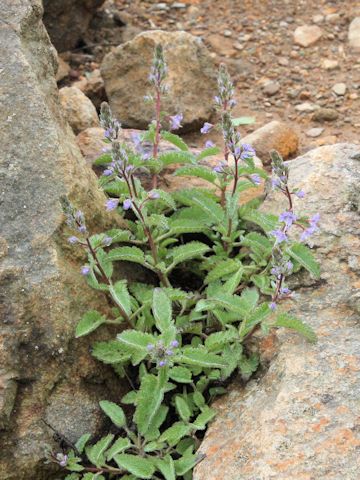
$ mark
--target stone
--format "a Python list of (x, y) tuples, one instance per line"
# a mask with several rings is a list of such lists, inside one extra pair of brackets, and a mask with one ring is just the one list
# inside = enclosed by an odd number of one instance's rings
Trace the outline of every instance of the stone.
[(88, 431), (96, 437), (104, 426), (104, 418), (97, 403), (104, 398), (117, 401), (126, 390), (111, 369), (90, 357), (90, 347), (96, 339), (114, 338), (114, 334), (105, 327), (90, 337), (74, 340), (75, 325), (88, 309), (98, 309), (105, 314), (109, 311), (104, 295), (89, 288), (79, 273), (85, 259), (82, 250), (71, 247), (67, 240), (60, 200), (65, 195), (85, 213), (89, 229), (95, 233), (115, 224), (104, 211), (105, 195), (98, 189), (96, 175), (87, 167), (76, 144), (74, 135), (62, 114), (55, 77), (57, 66), (56, 54), (42, 23), (41, 0), (1, 0), (0, 5), (0, 57), (6, 66), (1, 72), (0, 97), (0, 137), (2, 152), (0, 160), (1, 181), (0, 288), (1, 293), (0, 310), (0, 480), (50, 480), (60, 476), (54, 466), (44, 464), (46, 445), (59, 452), (59, 445), (53, 441), (53, 432), (43, 423), (44, 419), (72, 442)]
[(348, 36), (349, 46), (356, 50), (360, 50), (360, 17), (355, 17), (352, 21), (349, 26)]
[(94, 127), (99, 126), (99, 119), (95, 107), (87, 96), (79, 89), (75, 87), (64, 87), (59, 90), (60, 102), (67, 120), (76, 134), (89, 127)]
[(268, 166), (270, 163), (269, 151), (275, 149), (286, 159), (294, 155), (297, 151), (299, 143), (299, 138), (295, 130), (288, 123), (277, 121), (273, 121), (256, 130), (242, 139), (243, 143), (247, 143), (253, 146), (256, 152), (256, 154), (261, 160), (264, 166)]
[(151, 86), (148, 81), (155, 45), (160, 42), (164, 48), (164, 52), (168, 65), (168, 72), (167, 83), (170, 92), (169, 98), (164, 107), (171, 115), (182, 113), (184, 117), (182, 123), (184, 131), (197, 130), (205, 121), (209, 121), (214, 111), (211, 100), (216, 93), (216, 69), (208, 51), (200, 39), (185, 32), (150, 31), (140, 34), (131, 41), (116, 48), (105, 57), (101, 66), (101, 74), (104, 80), (106, 92), (113, 112), (125, 127), (145, 129), (154, 117), (154, 108), (152, 104), (145, 104), (143, 97), (151, 91)]
[(329, 108), (319, 108), (319, 109), (315, 111), (312, 117), (313, 120), (319, 122), (330, 121), (334, 121), (338, 119), (339, 115), (337, 111), (333, 109)]
[(295, 110), (301, 113), (307, 113), (314, 112), (318, 107), (317, 105), (310, 102), (305, 102), (295, 106)]
[(324, 129), (323, 127), (315, 127), (317, 128), (312, 128), (306, 131), (306, 135), (309, 137), (314, 138), (318, 137), (323, 133)]
[(346, 92), (347, 88), (347, 87), (345, 83), (337, 83), (332, 87), (332, 91), (338, 96), (344, 96)]
[(232, 57), (235, 53), (233, 40), (227, 38), (222, 35), (215, 33), (213, 33), (207, 36), (206, 41), (214, 52), (222, 56), (228, 57)]
[(70, 72), (70, 65), (59, 56), (57, 58), (58, 66), (56, 74), (56, 78), (55, 76), (57, 82), (60, 82), (68, 76)]
[(269, 97), (274, 95), (279, 92), (279, 91), (281, 87), (279, 82), (273, 81), (269, 81), (271, 82), (266, 83), (263, 88), (264, 94)]
[(294, 32), (294, 41), (296, 44), (306, 48), (310, 46), (315, 44), (322, 36), (323, 33), (319, 26), (313, 25), (304, 25), (296, 28)]
[[(360, 435), (359, 421), (360, 415), (360, 360), (359, 353), (360, 343), (359, 252), (360, 163), (356, 156), (360, 153), (360, 146), (348, 144), (337, 144), (316, 149), (291, 162), (290, 184), (306, 191), (305, 199), (295, 201), (295, 210), (309, 214), (320, 213), (320, 234), (313, 237), (314, 251), (321, 266), (321, 280), (317, 283), (304, 274), (297, 275), (292, 286), (297, 292), (297, 299), (284, 304), (284, 308), (312, 326), (318, 334), (318, 344), (309, 344), (297, 334), (278, 331), (276, 352), (268, 368), (264, 367), (263, 373), (243, 387), (241, 381), (234, 380), (229, 393), (216, 401), (217, 416), (210, 426), (198, 453), (206, 456), (195, 469), (193, 480), (271, 480), (302, 479), (306, 480), (353, 479), (358, 478)], [(273, 193), (265, 204), (265, 210), (280, 212), (285, 205)]]
[(333, 70), (338, 68), (339, 66), (339, 62), (335, 60), (329, 59), (324, 59), (321, 64), (322, 68), (326, 70)]
[(312, 18), (313, 23), (318, 24), (320, 24), (324, 22), (324, 16), (320, 14), (316, 14), (318, 15), (314, 15)]
[(79, 41), (86, 32), (93, 17), (97, 9), (103, 4), (105, 0), (63, 0), (59, 1), (49, 0), (43, 0), (44, 12), (43, 20), (52, 42), (59, 52), (63, 52), (76, 47)]
[(99, 157), (103, 152), (103, 148), (107, 147), (104, 141), (104, 129), (100, 127), (91, 127), (84, 130), (77, 135), (76, 140), (81, 152), (89, 166), (92, 166), (94, 160)]
[(106, 96), (103, 78), (101, 76), (100, 69), (97, 68), (78, 81), (73, 83), (72, 86), (78, 88), (91, 100), (97, 110), (100, 108), (102, 102), (106, 100)]

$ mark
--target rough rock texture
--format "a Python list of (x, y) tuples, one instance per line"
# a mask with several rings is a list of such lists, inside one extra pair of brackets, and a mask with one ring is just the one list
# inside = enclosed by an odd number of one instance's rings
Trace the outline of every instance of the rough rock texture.
[(44, 15), (43, 20), (52, 42), (58, 51), (61, 52), (74, 48), (85, 33), (97, 8), (101, 6), (105, 0), (43, 0), (44, 10)]
[(360, 17), (355, 17), (350, 24), (349, 29), (348, 36), (349, 44), (352, 48), (358, 50), (356, 51), (360, 51)]
[[(102, 425), (103, 417), (99, 412), (98, 400), (107, 397), (120, 398), (119, 380), (103, 365), (92, 359), (88, 348), (95, 339), (74, 340), (74, 328), (81, 315), (90, 308), (97, 308), (105, 313), (108, 307), (103, 296), (87, 288), (79, 273), (84, 253), (71, 249), (63, 232), (63, 217), (59, 200), (64, 194), (85, 211), (90, 229), (102, 229), (109, 219), (103, 215), (104, 196), (97, 188), (96, 177), (86, 165), (77, 146), (72, 132), (62, 116), (55, 79), (56, 55), (41, 20), (42, 8), (39, 0), (1, 0), (0, 7), (1, 108), (0, 137), (2, 152), (0, 160), (1, 199), (0, 270), (0, 476), (0, 480), (48, 480), (52, 478), (48, 467), (44, 465), (44, 448), (47, 443), (59, 449), (52, 441), (52, 432), (42, 423), (43, 418), (72, 441), (89, 429), (94, 433)], [(103, 329), (99, 334), (103, 337), (110, 334)]]
[(288, 123), (277, 121), (273, 121), (256, 130), (242, 139), (242, 142), (250, 144), (255, 148), (257, 155), (265, 166), (269, 165), (271, 161), (269, 155), (269, 150), (276, 149), (286, 160), (297, 153), (299, 142), (299, 137), (295, 130)]
[(76, 82), (74, 82), (72, 86), (79, 88), (92, 102), (97, 109), (100, 109), (101, 103), (106, 100), (105, 88), (104, 87), (104, 82), (101, 76), (99, 69), (95, 69), (89, 74)]
[(169, 97), (164, 105), (164, 109), (171, 115), (181, 113), (185, 116), (182, 123), (185, 130), (196, 129), (212, 116), (213, 109), (211, 100), (216, 93), (216, 72), (213, 60), (201, 40), (185, 32), (149, 31), (136, 36), (133, 40), (117, 47), (105, 57), (101, 66), (101, 73), (104, 79), (106, 91), (112, 110), (125, 127), (144, 129), (154, 117), (153, 105), (144, 103), (144, 95), (151, 93), (151, 86), (148, 81), (155, 45), (159, 43), (163, 45), (169, 72), (167, 83), (169, 87)]
[(90, 127), (95, 127), (99, 126), (99, 119), (95, 108), (90, 99), (79, 89), (75, 87), (62, 87), (59, 91), (60, 102), (67, 120), (75, 133), (76, 134)]
[[(322, 267), (321, 281), (315, 283), (305, 274), (294, 280), (298, 295), (296, 302), (290, 303), (285, 307), (313, 326), (319, 337), (317, 345), (308, 344), (296, 334), (280, 333), (279, 338), (280, 344), (277, 356), (264, 376), (249, 383), (244, 390), (235, 383), (229, 394), (217, 402), (218, 416), (208, 431), (200, 450), (208, 456), (197, 468), (194, 476), (194, 480), (341, 480), (356, 480), (359, 474), (360, 420), (360, 328), (359, 324), (360, 302), (359, 294), (360, 252), (359, 227), (360, 192), (360, 147), (348, 144), (339, 144), (314, 150), (290, 163), (292, 185), (300, 186), (307, 194), (306, 199), (296, 201), (296, 208), (311, 214), (319, 212), (321, 216), (321, 234), (314, 238), (314, 249)], [(267, 204), (267, 208), (280, 211), (281, 205), (273, 197)]]
[(306, 48), (316, 43), (322, 36), (322, 31), (319, 26), (313, 25), (306, 25), (302, 26), (298, 26), (294, 32), (294, 41), (296, 44)]

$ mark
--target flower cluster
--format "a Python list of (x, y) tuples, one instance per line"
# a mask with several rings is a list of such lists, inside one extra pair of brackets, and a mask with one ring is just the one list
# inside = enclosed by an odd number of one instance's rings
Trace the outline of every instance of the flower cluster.
[(152, 85), (157, 89), (159, 89), (162, 93), (166, 93), (167, 90), (163, 82), (167, 75), (167, 66), (164, 57), (163, 49), (161, 45), (156, 45), (151, 70), (149, 76), (149, 80)]
[(151, 343), (147, 345), (147, 349), (154, 363), (157, 363), (158, 367), (163, 367), (169, 364), (171, 357), (175, 354), (174, 349), (179, 348), (179, 342), (176, 340), (170, 341), (170, 345), (166, 346), (161, 340), (155, 344)]
[(109, 141), (116, 140), (118, 137), (121, 125), (117, 120), (112, 117), (111, 112), (109, 105), (105, 102), (101, 103), (100, 116), (100, 122), (101, 126), (105, 129), (105, 138), (109, 140)]

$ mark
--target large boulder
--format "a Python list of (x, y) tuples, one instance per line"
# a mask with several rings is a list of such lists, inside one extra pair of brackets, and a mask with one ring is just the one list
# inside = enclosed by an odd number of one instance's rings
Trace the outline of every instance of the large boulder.
[[(219, 414), (209, 429), (199, 450), (207, 456), (196, 468), (194, 479), (199, 480), (271, 480), (305, 480), (358, 479), (360, 435), (360, 338), (359, 321), (360, 306), (359, 289), (360, 259), (359, 220), (360, 198), (360, 146), (347, 144), (337, 144), (316, 149), (290, 163), (291, 184), (298, 186), (306, 192), (305, 200), (296, 200), (296, 209), (312, 214), (319, 212), (321, 216), (321, 233), (314, 238), (314, 250), (321, 265), (321, 280), (316, 283), (303, 274), (293, 280), (298, 298), (284, 307), (314, 327), (318, 336), (318, 344), (309, 344), (296, 334), (280, 333), (277, 355), (264, 375), (249, 382), (245, 388), (235, 381), (228, 394), (215, 404)], [(265, 204), (266, 209), (279, 211), (285, 207), (277, 195)]]
[(113, 112), (125, 127), (145, 129), (154, 117), (153, 104), (144, 104), (144, 96), (152, 91), (148, 79), (149, 74), (156, 43), (163, 45), (169, 72), (167, 82), (169, 89), (169, 96), (164, 102), (163, 108), (171, 115), (182, 113), (184, 117), (182, 124), (186, 131), (198, 128), (211, 117), (213, 110), (213, 98), (216, 92), (216, 72), (213, 60), (201, 40), (185, 32), (149, 31), (136, 36), (133, 40), (117, 47), (113, 51), (106, 55), (101, 66), (101, 74), (104, 79), (106, 93)]
[[(0, 130), (1, 153), (0, 164), (1, 180), (0, 289), (1, 293), (0, 310), (0, 480), (48, 480), (52, 477), (48, 466), (44, 465), (45, 445), (49, 444), (59, 451), (59, 446), (53, 443), (51, 430), (44, 424), (43, 419), (72, 442), (86, 431), (97, 432), (102, 425), (103, 417), (99, 412), (98, 401), (104, 398), (118, 399), (122, 388), (117, 378), (107, 367), (92, 359), (88, 348), (95, 339), (74, 340), (74, 329), (81, 315), (92, 307), (107, 312), (107, 303), (102, 294), (90, 290), (79, 274), (84, 252), (71, 249), (64, 233), (64, 218), (59, 200), (64, 194), (85, 212), (89, 228), (95, 232), (106, 227), (110, 220), (103, 212), (105, 199), (97, 187), (96, 176), (87, 166), (75, 142), (74, 135), (62, 115), (54, 74), (56, 70), (56, 53), (41, 21), (42, 9), (40, 0), (3, 0), (0, 4), (0, 57), (2, 61), (0, 96), (1, 111)], [(102, 330), (98, 333), (104, 338), (115, 333)]]
[(96, 10), (103, 4), (105, 0), (43, 0), (44, 12), (44, 22), (53, 44), (60, 53), (71, 49), (75, 47), (87, 30)]

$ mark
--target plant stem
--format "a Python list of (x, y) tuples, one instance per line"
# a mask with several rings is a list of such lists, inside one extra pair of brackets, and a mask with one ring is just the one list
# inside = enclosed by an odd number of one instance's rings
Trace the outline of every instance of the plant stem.
[[(156, 89), (156, 97), (155, 112), (156, 118), (155, 135), (153, 149), (153, 158), (156, 160), (158, 156), (159, 145), (160, 141), (160, 131), (161, 123), (160, 119), (161, 113), (161, 96), (160, 89), (158, 86)], [(157, 188), (157, 175), (155, 172), (152, 177), (152, 188), (155, 189)]]

